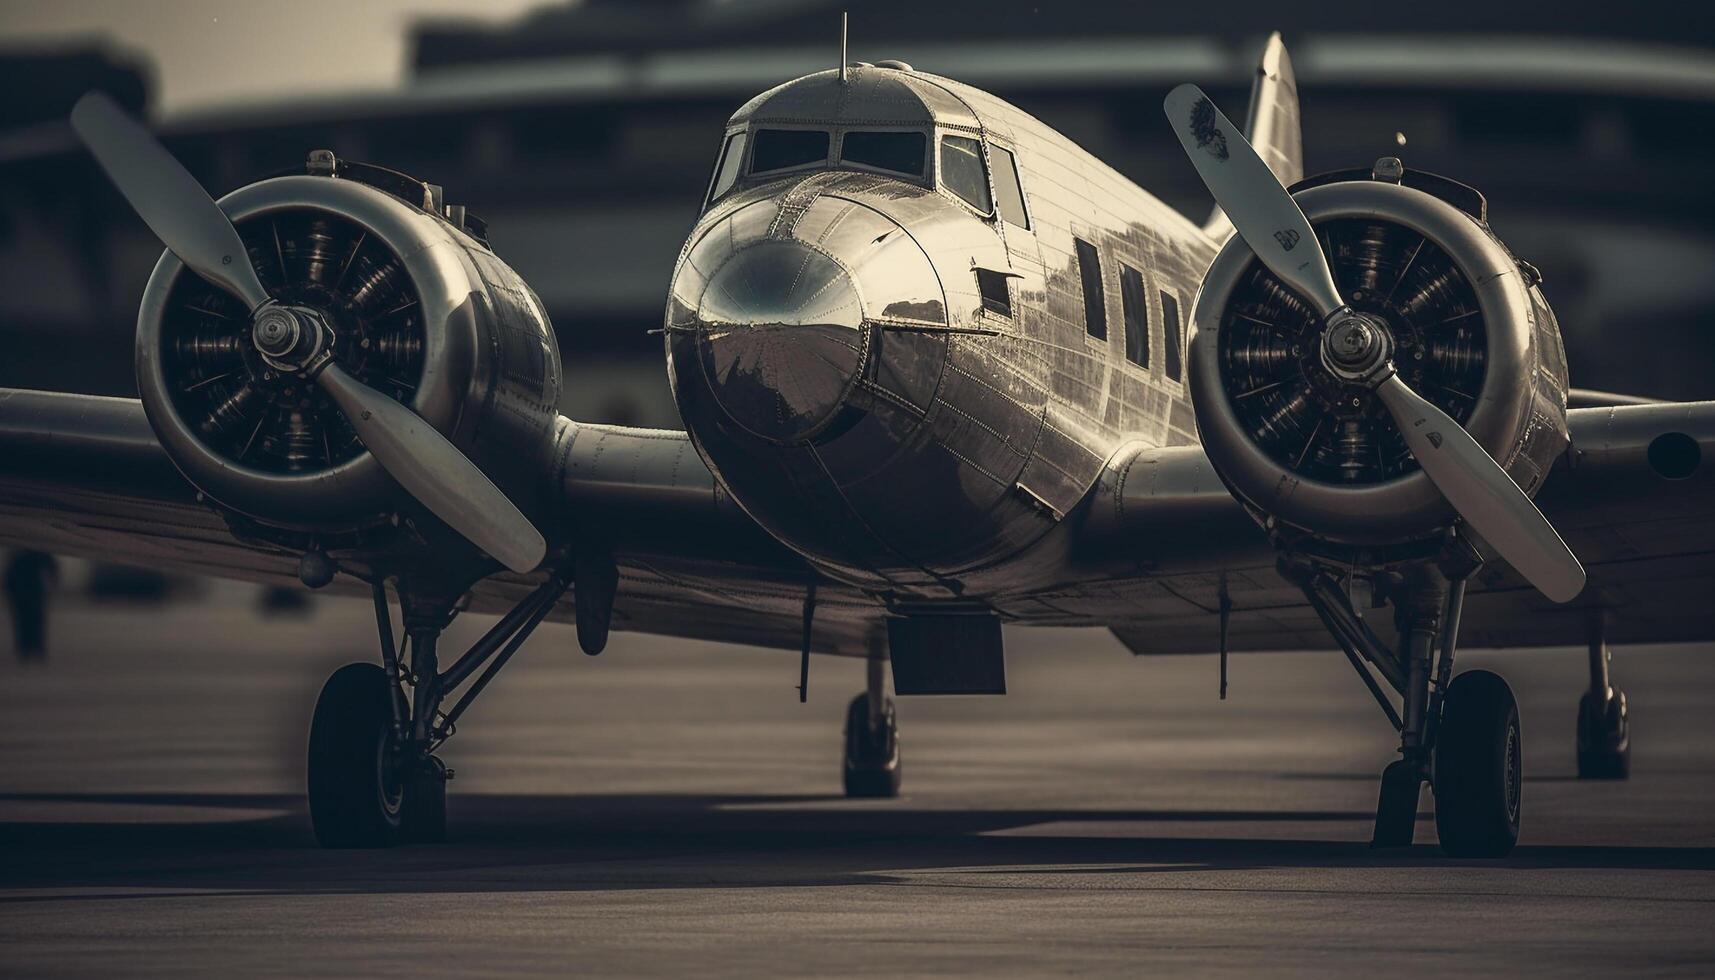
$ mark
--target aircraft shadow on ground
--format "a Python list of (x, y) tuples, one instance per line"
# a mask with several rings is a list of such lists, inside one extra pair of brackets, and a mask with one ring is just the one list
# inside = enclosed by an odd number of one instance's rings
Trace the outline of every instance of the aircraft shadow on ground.
[[(1372, 814), (1354, 811), (1093, 810), (970, 810), (913, 808), (909, 801), (853, 803), (821, 796), (577, 795), (458, 795), (451, 798), (451, 841), (379, 851), (317, 850), (298, 795), (218, 794), (0, 794), (0, 888), (57, 890), (55, 895), (12, 895), (0, 901), (65, 900), (64, 888), (86, 889), (77, 899), (142, 897), (177, 888), (208, 892), (312, 894), (872, 885), (897, 877), (957, 869), (962, 874), (1158, 874), (1189, 870), (1448, 866), (1609, 869), (1715, 869), (1715, 847), (1522, 846), (1503, 862), (1451, 862), (1431, 846), (1375, 852), (1360, 841), (1183, 835), (1183, 827), (1153, 835), (1149, 824), (1368, 823)], [(9, 804), (146, 807), (199, 808), (204, 819), (87, 823), (18, 822), (5, 816)], [(1100, 823), (1102, 836), (1081, 836), (1076, 828)], [(231, 819), (206, 819), (210, 807), (233, 812)], [(996, 833), (1033, 827), (1026, 835)]]

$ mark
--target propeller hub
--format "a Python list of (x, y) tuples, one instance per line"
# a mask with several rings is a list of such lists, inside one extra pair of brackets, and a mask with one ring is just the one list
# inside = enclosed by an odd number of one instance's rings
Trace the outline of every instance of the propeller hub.
[(1391, 335), (1384, 323), (1372, 316), (1353, 312), (1335, 318), (1323, 335), (1321, 347), (1322, 360), (1329, 371), (1341, 378), (1356, 380), (1368, 378), (1386, 363), (1391, 354), (1392, 342)]
[(276, 307), (266, 310), (255, 319), (252, 331), (253, 341), (262, 353), (276, 357), (288, 356), (299, 342), (303, 332), (296, 317), (288, 310)]
[(268, 363), (279, 370), (293, 372), (302, 370), (327, 348), (332, 332), (321, 315), (309, 309), (267, 303), (254, 317), (251, 332), (252, 342)]

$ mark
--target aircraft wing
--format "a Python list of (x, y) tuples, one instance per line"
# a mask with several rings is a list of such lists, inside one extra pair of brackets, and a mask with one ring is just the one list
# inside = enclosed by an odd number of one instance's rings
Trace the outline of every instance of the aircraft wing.
[[(1715, 630), (1715, 402), (1576, 409), (1569, 413), (1572, 441), (1537, 500), (1589, 571), (1589, 585), (1578, 601), (1560, 606), (1545, 600), (1502, 563), (1490, 563), (1470, 586), (1462, 632), (1465, 648), (1582, 644), (1599, 616), (1612, 643), (1695, 641)], [(1086, 501), (1041, 545), (1038, 560), (1063, 565), (1060, 585), (996, 600), (1006, 619), (1020, 624), (1109, 627), (1136, 654), (1214, 652), (1222, 590), (1231, 602), (1230, 646), (1235, 650), (1327, 649), (1328, 635), (1300, 594), (1277, 574), (1267, 537), (1227, 492), (1199, 446), (1122, 451)], [(616, 629), (791, 649), (799, 646), (808, 570), (798, 557), (775, 543), (723, 494), (683, 433), (566, 422), (560, 433), (558, 480), (570, 518), (587, 534), (599, 534), (620, 566)], [(238, 537), (172, 466), (136, 400), (0, 389), (0, 546), (275, 584), (296, 583), (297, 555)], [(862, 656), (884, 635), (883, 607), (854, 590), (824, 581), (818, 585), (813, 649)], [(484, 581), (472, 599), (476, 610), (502, 611), (534, 585), (530, 576), (503, 574)], [(366, 596), (366, 584), (342, 574), (329, 591)], [(569, 598), (551, 618), (571, 619)]]
[[(556, 474), (574, 521), (601, 537), (616, 559), (621, 578), (614, 615), (614, 629), (795, 649), (801, 642), (803, 602), (809, 575), (801, 559), (777, 545), (720, 492), (683, 432), (565, 423), (559, 435), (561, 471)], [(0, 548), (29, 548), (75, 557), (279, 585), (297, 585), (297, 555), (240, 538), (216, 512), (203, 504), (158, 443), (138, 400), (0, 388)], [(813, 649), (862, 656), (884, 630), (880, 608), (856, 592), (822, 581), (817, 588)], [(481, 582), (471, 600), (476, 611), (504, 612), (541, 578), (503, 574)], [(369, 586), (350, 575), (339, 575), (327, 591), (367, 597)], [(574, 609), (568, 596), (550, 618), (570, 621)]]
[[(1470, 584), (1461, 627), (1461, 648), (1583, 645), (1599, 619), (1613, 643), (1696, 642), (1715, 633), (1715, 401), (1576, 409), (1568, 413), (1571, 440), (1536, 501), (1586, 567), (1589, 583), (1576, 601), (1562, 605), (1547, 600), (1502, 562), (1490, 562)], [(1218, 613), (1223, 585), (1231, 605), (1231, 650), (1328, 649), (1332, 644), (1323, 625), (1295, 588), (1278, 575), (1264, 534), (1227, 492), (1199, 447), (1182, 447), (1131, 453), (1112, 465), (1093, 499), (1073, 555), (1073, 564), (1112, 569), (1105, 578), (1074, 579), (1065, 589), (1024, 600), (1054, 607), (1069, 621), (1105, 621), (1135, 654), (1208, 652), (1218, 645)]]

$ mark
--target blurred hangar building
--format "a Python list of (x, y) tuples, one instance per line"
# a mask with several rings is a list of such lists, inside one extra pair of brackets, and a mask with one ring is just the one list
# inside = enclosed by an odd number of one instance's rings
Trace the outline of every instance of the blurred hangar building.
[[(1499, 235), (1542, 270), (1566, 334), (1576, 385), (1672, 398), (1715, 397), (1715, 185), (1708, 164), (1715, 140), (1715, 7), (1471, 2), (1386, 7), (1346, 0), (1304, 6), (1247, 0), (1218, 4), (923, 3), (919, 0), (874, 0), (850, 5), (852, 60), (897, 59), (992, 90), (1045, 120), (1176, 206), (1200, 217), (1211, 203), (1161, 117), (1161, 97), (1181, 80), (1201, 83), (1231, 112), (1241, 112), (1265, 31), (1282, 28), (1297, 69), (1304, 110), (1307, 172), (1365, 165), (1386, 154), (1469, 183), (1486, 193)], [(541, 294), (557, 327), (567, 372), (565, 411), (582, 419), (676, 426), (656, 336), (672, 262), (698, 210), (727, 115), (760, 90), (836, 63), (839, 4), (819, 0), (594, 0), (544, 8), (503, 28), (437, 19), (413, 25), (411, 77), (397, 91), (295, 99), (156, 120), (168, 146), (217, 194), (298, 165), (313, 147), (399, 169), (445, 186), (447, 202), (466, 205), (489, 222), (493, 244)], [(0, 121), (0, 385), (132, 394), (130, 326), (159, 246), (74, 143), (63, 116), (81, 90), (102, 86), (147, 115), (149, 68), (112, 49), (0, 54), (0, 77), (9, 99)]]

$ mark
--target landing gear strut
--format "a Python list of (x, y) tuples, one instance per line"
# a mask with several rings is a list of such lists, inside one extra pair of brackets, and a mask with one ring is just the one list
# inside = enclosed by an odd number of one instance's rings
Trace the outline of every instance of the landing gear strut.
[(1625, 693), (1612, 684), (1610, 673), (1611, 653), (1599, 624), (1590, 637), (1589, 650), (1590, 685), (1579, 704), (1576, 739), (1578, 776), (1582, 779), (1626, 779), (1629, 775), (1630, 746), (1628, 709)]
[[(1434, 791), (1436, 824), (1443, 851), (1458, 857), (1499, 857), (1509, 853), (1517, 841), (1522, 783), (1520, 730), (1516, 701), (1502, 678), (1484, 670), (1452, 676), (1467, 578), (1476, 567), (1476, 558), (1454, 538), (1435, 560), (1415, 560), (1365, 579), (1340, 578), (1341, 569), (1315, 560), (1285, 561), (1282, 570), (1298, 584), (1400, 735), (1400, 758), (1388, 766), (1381, 781), (1372, 847), (1403, 847), (1413, 843), (1421, 785), (1429, 783)], [(1390, 646), (1377, 635), (1362, 614), (1373, 587), (1393, 605), (1399, 641)], [(1382, 685), (1383, 681), (1401, 697), (1397, 711)]]
[[(308, 764), (308, 798), (315, 835), (323, 847), (386, 847), (401, 843), (434, 843), (446, 837), (446, 784), (454, 775), (434, 753), (454, 732), (456, 721), (541, 622), (570, 584), (570, 575), (556, 572), (503, 618), (446, 670), (439, 669), (438, 639), (453, 617), (454, 603), (464, 588), (418, 590), (403, 581), (400, 590), (407, 647), (396, 649), (384, 585), (379, 575), (372, 586), (381, 648), (381, 664), (355, 662), (340, 669), (324, 685), (312, 720)], [(442, 709), (447, 696), (481, 670), (452, 707)]]
[(886, 692), (887, 660), (873, 656), (868, 659), (867, 689), (853, 699), (848, 708), (845, 727), (844, 776), (845, 794), (851, 798), (891, 798), (899, 795), (902, 776), (895, 705)]

